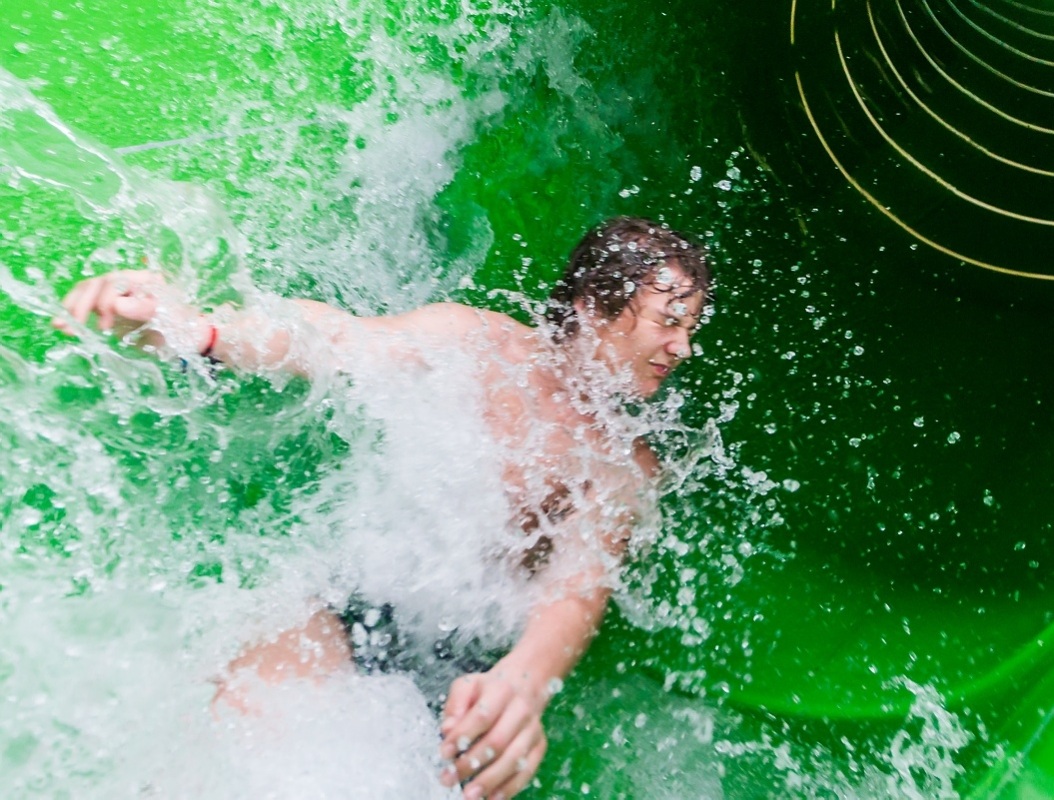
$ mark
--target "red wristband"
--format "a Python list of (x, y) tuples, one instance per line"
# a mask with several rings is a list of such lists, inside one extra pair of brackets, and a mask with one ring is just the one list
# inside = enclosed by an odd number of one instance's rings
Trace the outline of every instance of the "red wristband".
[(200, 353), (201, 357), (206, 358), (210, 357), (218, 339), (218, 330), (215, 325), (209, 324), (209, 337), (206, 347)]

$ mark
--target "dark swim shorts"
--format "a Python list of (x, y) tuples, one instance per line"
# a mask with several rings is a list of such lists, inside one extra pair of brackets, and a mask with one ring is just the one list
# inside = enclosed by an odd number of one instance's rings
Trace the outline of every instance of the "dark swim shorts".
[(344, 611), (338, 615), (346, 630), (355, 664), (363, 674), (383, 674), (406, 673), (424, 694), (432, 711), (440, 715), (451, 682), (462, 674), (484, 672), (492, 668), (504, 654), (484, 647), (476, 638), (465, 640), (455, 628), (430, 643), (413, 641), (398, 625), (392, 604), (375, 605), (358, 595), (351, 595)]

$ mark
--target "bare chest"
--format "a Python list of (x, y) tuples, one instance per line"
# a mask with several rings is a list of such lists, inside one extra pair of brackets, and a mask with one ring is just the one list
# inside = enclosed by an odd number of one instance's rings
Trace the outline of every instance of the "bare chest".
[(543, 374), (519, 374), (513, 381), (499, 370), (484, 384), (488, 387), (484, 397), (483, 415), (501, 454), (501, 479), (512, 518), (512, 527), (522, 532), (523, 564), (532, 570), (545, 561), (562, 538), (596, 534), (578, 531), (578, 527), (595, 527), (585, 523), (583, 511), (602, 505), (611, 505), (619, 501), (627, 476), (626, 463), (619, 464), (612, 441), (594, 416), (584, 412)]

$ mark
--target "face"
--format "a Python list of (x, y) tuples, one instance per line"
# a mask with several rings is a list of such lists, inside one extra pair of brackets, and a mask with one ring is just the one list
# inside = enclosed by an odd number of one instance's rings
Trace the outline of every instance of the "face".
[[(658, 270), (651, 281), (639, 288), (626, 308), (615, 319), (594, 321), (593, 329), (599, 342), (597, 357), (606, 363), (613, 373), (628, 375), (641, 398), (653, 395), (678, 364), (691, 354), (690, 339), (698, 325), (703, 304), (703, 294), (694, 288), (675, 263), (671, 262)], [(584, 306), (577, 310), (584, 317)]]

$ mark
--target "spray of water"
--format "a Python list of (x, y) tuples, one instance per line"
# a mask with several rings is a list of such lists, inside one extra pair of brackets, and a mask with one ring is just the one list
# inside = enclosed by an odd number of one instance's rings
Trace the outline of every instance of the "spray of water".
[[(509, 515), (499, 465), (509, 457), (480, 424), (472, 361), (447, 351), (424, 372), (334, 376), (308, 384), (214, 373), (195, 360), (184, 369), (88, 329), (32, 359), (5, 349), (2, 391), (11, 411), (0, 424), (4, 440), (3, 624), (10, 637), (2, 656), (4, 793), (11, 795), (70, 793), (79, 796), (445, 796), (436, 779), (435, 722), (418, 687), (404, 679), (367, 680), (350, 670), (321, 686), (294, 684), (259, 692), (260, 719), (212, 715), (212, 679), (244, 644), (297, 624), (322, 603), (341, 604), (352, 588), (374, 601), (394, 601), (404, 618), (422, 631), (451, 630), (498, 647), (510, 644), (531, 598), (530, 583), (494, 566)], [(307, 28), (334, 25), (347, 36), (363, 90), (354, 104), (311, 108), (309, 118), (277, 119), (240, 79), (218, 89), (217, 119), (200, 121), (225, 132), (226, 139), (190, 131), (179, 139), (128, 145), (119, 154), (72, 129), (25, 84), (4, 73), (0, 91), (5, 135), (0, 140), (5, 185), (62, 235), (62, 215), (74, 219), (92, 245), (86, 254), (71, 248), (44, 270), (39, 230), (7, 221), (2, 282), (9, 315), (39, 332), (57, 309), (58, 292), (73, 279), (146, 262), (163, 272), (178, 296), (208, 306), (231, 300), (265, 312), (277, 304), (267, 290), (285, 291), (309, 281), (317, 295), (363, 313), (405, 310), (446, 293), (478, 266), (491, 241), (485, 228), (456, 264), (444, 264), (435, 200), (456, 174), (459, 150), (509, 103), (501, 85), (510, 72), (544, 67), (568, 93), (580, 90), (559, 39), (573, 36), (557, 15), (542, 49), (511, 41), (520, 9), (464, 7), (447, 20), (408, 7), (420, 19), (396, 32), (379, 6), (349, 10), (326, 3), (291, 11), (265, 5), (236, 22), (238, 40), (280, 43), (282, 25)], [(223, 182), (172, 180), (194, 164), (195, 148), (212, 143), (232, 162), (224, 177), (242, 188), (236, 199), (223, 198)], [(306, 89), (290, 61), (260, 82), (281, 101)], [(338, 144), (321, 164), (303, 140), (305, 129), (330, 131)], [(260, 144), (252, 158), (269, 166), (246, 176), (232, 154), (250, 138)], [(180, 23), (187, 36), (216, 22), (206, 6)], [(146, 153), (168, 164), (146, 171), (130, 162)], [(600, 514), (618, 517), (618, 509), (600, 497)], [(545, 475), (529, 467), (527, 491)], [(147, 732), (137, 728), (149, 708)]]
[[(267, 312), (281, 295), (306, 292), (359, 314), (403, 311), (453, 294), (477, 271), (496, 239), (484, 211), (463, 208), (470, 242), (452, 256), (442, 195), (460, 174), (463, 150), (515, 108), (517, 86), (544, 74), (547, 88), (580, 109), (571, 126), (604, 150), (618, 144), (592, 113), (591, 87), (574, 66), (584, 26), (568, 14), (493, 3), (402, 3), (398, 19), (384, 3), (261, 1), (233, 20), (194, 0), (174, 24), (176, 35), (239, 42), (230, 56), (237, 68), (201, 76), (218, 100), (196, 115), (174, 108), (185, 124), (177, 135), (107, 147), (67, 124), (27, 83), (0, 70), (0, 198), (20, 213), (0, 216), (0, 323), (12, 339), (0, 349), (0, 628), (0, 793), (5, 796), (150, 797), (457, 797), (437, 784), (435, 721), (418, 686), (405, 677), (366, 678), (349, 669), (329, 681), (258, 689), (259, 718), (210, 712), (211, 681), (244, 644), (301, 623), (314, 608), (343, 602), (352, 588), (379, 602), (393, 601), (419, 630), (457, 630), (499, 648), (513, 640), (533, 595), (531, 583), (493, 565), (508, 546), (500, 465), (516, 456), (494, 440), (479, 418), (472, 360), (447, 351), (423, 372), (332, 375), (313, 383), (212, 371), (199, 361), (159, 361), (89, 329), (76, 341), (48, 338), (59, 295), (74, 279), (146, 263), (163, 272), (180, 297), (208, 307), (231, 301)], [(744, 467), (721, 431), (751, 394), (749, 374), (723, 377), (712, 418), (700, 426), (680, 421), (689, 391), (674, 391), (617, 425), (658, 439), (669, 469), (666, 481), (645, 503), (629, 572), (612, 577), (623, 613), (642, 629), (673, 632), (678, 646), (705, 654), (724, 594), (758, 557), (787, 557), (765, 547), (766, 532), (781, 525), (777, 500), (794, 482)], [(743, 748), (771, 754), (796, 792), (795, 774), (824, 775), (824, 756), (801, 758), (784, 742), (733, 743), (713, 732), (718, 711), (670, 693), (656, 706), (646, 686), (614, 679), (592, 686), (568, 714), (579, 722), (630, 706), (647, 712), (610, 723), (610, 748), (596, 758), (609, 772), (583, 778), (570, 763), (554, 767), (556, 789), (583, 796), (720, 797), (721, 760), (741, 757)], [(920, 796), (949, 791), (962, 732), (928, 689), (916, 687), (921, 728), (897, 737), (885, 767), (860, 776), (834, 771), (822, 781), (833, 790), (862, 786)], [(741, 501), (742, 518), (726, 526), (684, 516), (680, 502), (718, 484)], [(304, 42), (340, 37), (343, 58), (330, 75), (313, 71)], [(715, 188), (730, 197), (743, 186), (734, 153)], [(665, 688), (705, 686), (705, 669), (673, 676)], [(533, 301), (514, 294), (502, 298), (530, 318)], [(602, 497), (600, 512), (617, 518), (621, 501)], [(528, 488), (544, 485), (543, 472), (526, 470)]]

